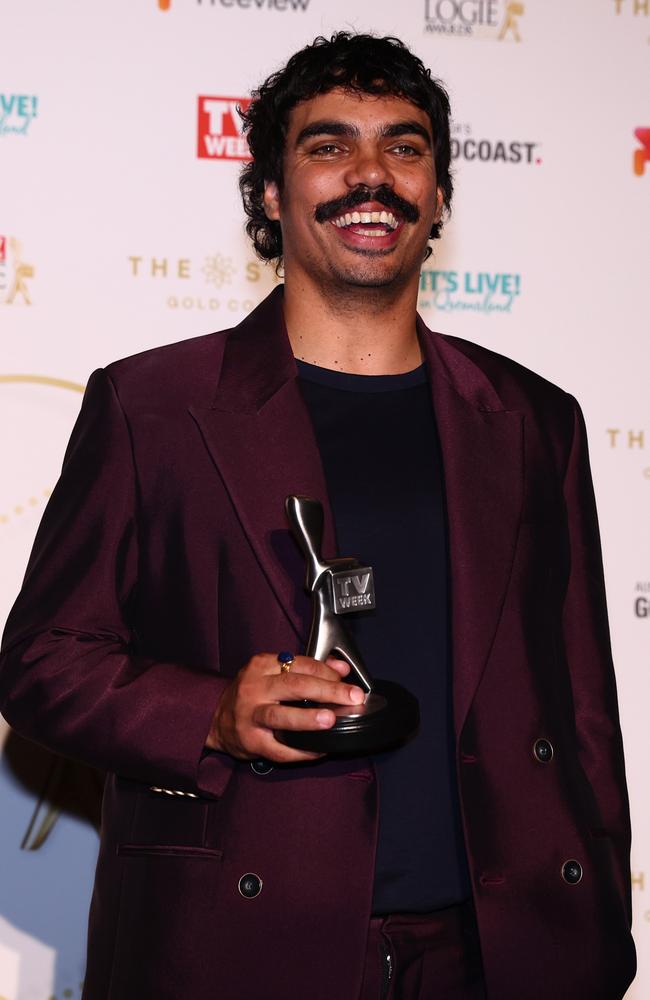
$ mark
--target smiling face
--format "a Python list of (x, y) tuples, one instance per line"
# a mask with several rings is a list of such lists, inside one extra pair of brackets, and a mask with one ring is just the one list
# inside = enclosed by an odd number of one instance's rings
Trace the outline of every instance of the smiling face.
[(267, 216), (281, 223), (286, 282), (301, 278), (322, 288), (330, 286), (340, 289), (416, 285), (432, 224), (440, 219), (443, 195), (437, 185), (430, 120), (426, 113), (405, 99), (393, 96), (374, 96), (337, 89), (298, 104), (291, 113), (284, 154), (282, 191), (274, 182), (266, 183), (264, 201)]

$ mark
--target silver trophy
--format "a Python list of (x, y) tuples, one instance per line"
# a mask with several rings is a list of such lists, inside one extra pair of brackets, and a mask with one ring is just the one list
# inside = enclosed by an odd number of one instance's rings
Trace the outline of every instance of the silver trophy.
[[(415, 732), (419, 724), (419, 706), (416, 698), (403, 687), (393, 682), (371, 679), (356, 644), (344, 625), (345, 614), (375, 609), (373, 568), (360, 565), (356, 558), (344, 557), (325, 560), (321, 554), (324, 518), (320, 500), (290, 494), (285, 501), (286, 512), (294, 536), (306, 560), (306, 589), (313, 599), (313, 617), (305, 655), (324, 661), (330, 654), (350, 664), (350, 671), (345, 680), (362, 688), (366, 694), (365, 702), (358, 706), (325, 705), (336, 715), (336, 722), (331, 729), (314, 731), (279, 731), (274, 734), (282, 742), (294, 748), (317, 752), (344, 754), (379, 751), (402, 743)], [(296, 701), (289, 704), (301, 707), (316, 707), (316, 702)]]

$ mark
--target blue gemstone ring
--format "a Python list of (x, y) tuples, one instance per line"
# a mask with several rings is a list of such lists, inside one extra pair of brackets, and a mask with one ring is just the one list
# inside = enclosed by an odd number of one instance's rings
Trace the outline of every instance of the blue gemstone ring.
[(280, 651), (277, 656), (277, 661), (281, 664), (280, 669), (282, 673), (288, 673), (290, 670), (295, 658), (293, 653), (286, 651)]

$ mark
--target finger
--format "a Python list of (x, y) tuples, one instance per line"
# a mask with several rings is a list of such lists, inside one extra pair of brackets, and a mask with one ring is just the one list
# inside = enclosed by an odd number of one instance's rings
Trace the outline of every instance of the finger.
[(342, 678), (349, 674), (351, 668), (347, 661), (333, 657), (327, 657), (326, 664), (334, 669)]
[[(327, 680), (336, 681), (349, 672), (348, 664), (341, 660), (333, 659), (331, 664), (307, 656), (296, 655), (290, 665), (290, 670), (284, 673), (300, 673), (320, 677)], [(282, 673), (277, 657), (271, 656), (271, 663), (266, 663), (264, 672), (271, 675)], [(336, 669), (335, 664), (342, 664), (344, 669)]]
[[(276, 653), (258, 653), (250, 662), (257, 672), (271, 676), (282, 673), (294, 673), (309, 674), (315, 677), (323, 677), (327, 680), (334, 681), (344, 675), (341, 669), (336, 669), (320, 660), (315, 660), (310, 656), (294, 656), (290, 664), (289, 670), (282, 671), (280, 662)], [(333, 658), (333, 663), (344, 663), (344, 661)], [(345, 662), (345, 667), (349, 666)]]
[(280, 674), (270, 679), (268, 686), (268, 692), (271, 700), (285, 701), (305, 699), (317, 702), (330, 702), (342, 705), (360, 705), (365, 699), (365, 694), (361, 688), (344, 682), (339, 677), (335, 682), (323, 678), (291, 671), (287, 673)]
[(275, 704), (265, 704), (257, 707), (253, 714), (253, 722), (258, 725), (270, 730), (315, 731), (331, 728), (337, 719), (333, 711), (327, 707), (315, 708), (304, 708)]
[(300, 655), (295, 657), (289, 672), (300, 673), (321, 678), (332, 681), (338, 681), (343, 674), (341, 669), (336, 669), (336, 664), (343, 664), (346, 669), (348, 665), (342, 661), (335, 658), (328, 658), (326, 662), (309, 657)]

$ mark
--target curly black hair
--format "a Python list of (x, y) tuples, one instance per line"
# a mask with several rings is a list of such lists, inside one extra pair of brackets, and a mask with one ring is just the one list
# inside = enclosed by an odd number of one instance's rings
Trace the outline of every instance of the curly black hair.
[[(246, 111), (240, 111), (252, 158), (242, 169), (239, 184), (247, 219), (246, 230), (260, 258), (280, 262), (282, 258), (282, 236), (279, 222), (266, 218), (263, 202), (265, 181), (274, 181), (282, 191), (284, 149), (291, 111), (299, 103), (339, 87), (361, 94), (397, 96), (408, 100), (428, 114), (432, 129), (437, 182), (442, 191), (444, 208), (449, 212), (453, 188), (450, 166), (450, 108), (448, 94), (440, 82), (432, 77), (429, 69), (397, 38), (339, 32), (328, 38), (319, 36), (309, 45), (294, 54), (283, 68), (269, 76), (253, 94), (251, 103)], [(433, 224), (430, 239), (440, 237), (442, 222)]]

